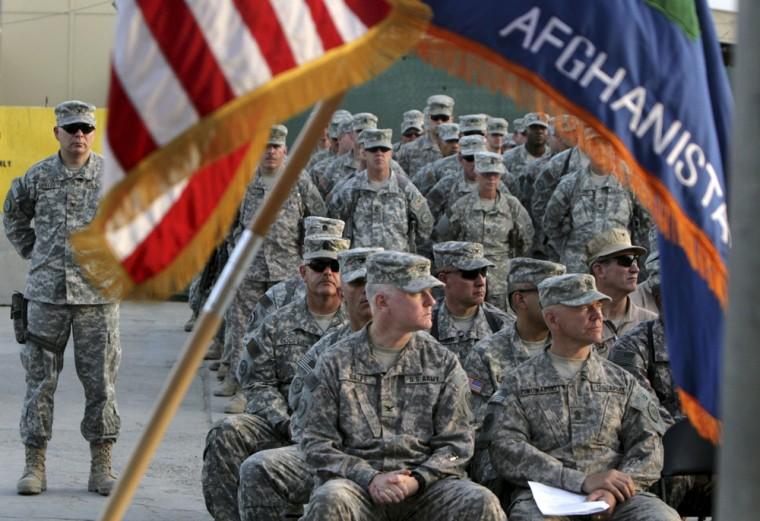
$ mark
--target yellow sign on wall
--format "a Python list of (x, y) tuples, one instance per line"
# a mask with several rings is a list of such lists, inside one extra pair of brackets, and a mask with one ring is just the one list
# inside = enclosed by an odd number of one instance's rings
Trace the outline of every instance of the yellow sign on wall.
[[(0, 198), (0, 208), (10, 185), (12, 179), (23, 175), (31, 165), (58, 151), (58, 144), (53, 133), (55, 122), (53, 107), (0, 107)], [(96, 152), (101, 153), (105, 133), (106, 109), (98, 109), (96, 113), (97, 129), (93, 148)]]

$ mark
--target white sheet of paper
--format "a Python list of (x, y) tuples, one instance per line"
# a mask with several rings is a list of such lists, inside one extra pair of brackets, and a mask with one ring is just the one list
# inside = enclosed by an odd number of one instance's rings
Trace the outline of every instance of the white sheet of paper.
[(586, 501), (586, 496), (546, 485), (537, 482), (529, 481), (528, 483), (530, 487), (535, 501), (541, 513), (546, 516), (559, 516), (588, 515), (605, 511), (610, 507), (605, 501)]

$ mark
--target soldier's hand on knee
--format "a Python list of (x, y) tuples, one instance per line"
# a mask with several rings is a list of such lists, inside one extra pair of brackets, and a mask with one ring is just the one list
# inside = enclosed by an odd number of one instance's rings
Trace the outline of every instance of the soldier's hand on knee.
[(629, 475), (614, 469), (610, 470), (588, 475), (584, 481), (582, 486), (582, 490), (587, 493), (600, 489), (605, 489), (612, 493), (618, 502), (622, 502), (632, 497), (635, 493), (635, 485)]
[(400, 483), (398, 474), (395, 472), (377, 474), (370, 483), (369, 488), (370, 495), (376, 504), (400, 503), (406, 498), (406, 491), (403, 485)]
[(610, 507), (605, 511), (591, 516), (594, 521), (604, 521), (610, 518), (616, 507), (617, 501), (614, 495), (609, 491), (603, 488), (592, 491), (586, 498), (587, 501), (605, 501)]

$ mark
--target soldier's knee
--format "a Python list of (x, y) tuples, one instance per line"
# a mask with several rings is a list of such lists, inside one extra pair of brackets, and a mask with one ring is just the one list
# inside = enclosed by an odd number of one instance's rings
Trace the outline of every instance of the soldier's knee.
[(240, 426), (233, 415), (222, 419), (216, 422), (207, 433), (204, 451), (204, 461), (209, 452), (214, 452), (229, 446), (230, 440), (237, 438)]
[(240, 480), (239, 487), (243, 488), (251, 486), (254, 483), (263, 483), (263, 480), (266, 475), (266, 460), (259, 456), (260, 452), (247, 458), (241, 465), (239, 471)]

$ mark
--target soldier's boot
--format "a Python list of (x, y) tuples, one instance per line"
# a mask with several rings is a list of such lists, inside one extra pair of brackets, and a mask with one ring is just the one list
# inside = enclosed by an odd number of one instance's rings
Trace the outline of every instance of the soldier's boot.
[(90, 443), (91, 461), (91, 465), (88, 483), (88, 491), (97, 493), (104, 496), (108, 496), (115, 484), (117, 478), (112, 471), (112, 449), (113, 443), (107, 442), (103, 443)]
[(240, 414), (244, 412), (247, 401), (245, 395), (241, 391), (237, 391), (230, 399), (224, 409), (224, 413), (231, 414)]
[(221, 365), (221, 363), (219, 360), (215, 360), (211, 362), (208, 367), (210, 371), (218, 371)]
[(209, 348), (204, 356), (204, 360), (218, 360), (221, 358), (223, 347), (218, 342), (214, 341)]
[(229, 371), (229, 363), (221, 362), (219, 367), (217, 371), (217, 380), (221, 381), (225, 379), (227, 374)]
[(191, 316), (185, 324), (184, 327), (184, 331), (186, 332), (190, 332), (193, 330), (198, 314), (194, 311)]
[(45, 461), (46, 448), (39, 448), (28, 446), (25, 446), (25, 466), (23, 474), (17, 483), (17, 493), (21, 495), (36, 495), (46, 490), (46, 484)]
[(213, 396), (229, 397), (234, 395), (238, 390), (238, 385), (229, 372), (224, 380), (218, 385), (213, 392)]

